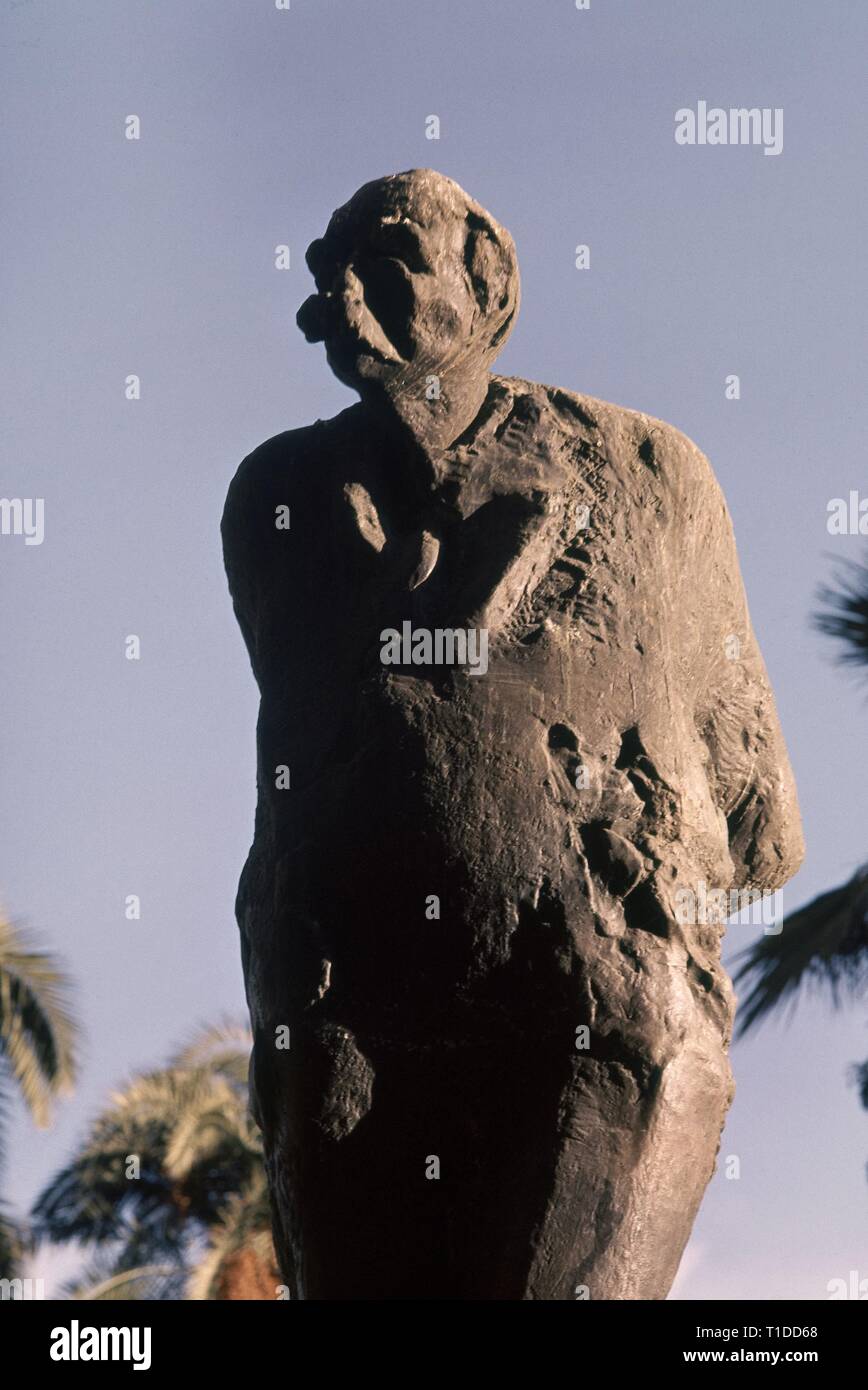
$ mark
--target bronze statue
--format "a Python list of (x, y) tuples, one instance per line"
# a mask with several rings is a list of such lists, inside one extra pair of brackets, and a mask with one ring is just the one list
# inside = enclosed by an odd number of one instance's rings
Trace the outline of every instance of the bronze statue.
[(231, 592), (260, 690), (257, 827), (236, 903), (255, 1042), (250, 1090), (264, 1136), (279, 1261), (295, 1299), (663, 1299), (671, 1284), (713, 1165), (733, 1084), (727, 1057), (734, 997), (720, 960), (721, 921), (678, 911), (684, 890), (776, 889), (797, 869), (803, 850), (795, 790), (761, 655), (751, 630), (728, 512), (707, 460), (686, 437), (656, 419), (567, 391), (491, 374), (490, 366), (514, 324), (520, 294), (512, 238), (448, 177), (420, 169), (364, 185), (307, 251), (316, 286), (298, 322), (361, 400), (334, 419), (275, 436), (244, 460), (230, 488), (222, 529)]

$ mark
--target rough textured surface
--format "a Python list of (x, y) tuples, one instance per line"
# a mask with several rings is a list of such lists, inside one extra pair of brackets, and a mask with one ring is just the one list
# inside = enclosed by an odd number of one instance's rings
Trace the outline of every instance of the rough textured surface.
[[(794, 787), (761, 656), (752, 635), (727, 509), (705, 457), (678, 431), (647, 416), (557, 389), (488, 372), (518, 308), (518, 274), (510, 236), (448, 179), (427, 170), (367, 184), (307, 253), (318, 289), (298, 315), (307, 337), (324, 339), (332, 367), (362, 398), (335, 419), (277, 436), (245, 458), (231, 486), (222, 527), (230, 588), (260, 689), (257, 827), (237, 900), (254, 1043), (251, 1092), (265, 1138), (279, 1256), (294, 1297), (332, 1299), (540, 1299), (665, 1298), (711, 1172), (733, 1084), (727, 1058), (734, 999), (719, 957), (720, 924), (679, 920), (678, 888), (779, 887), (797, 867), (803, 850)], [(457, 665), (383, 665), (381, 633), (412, 628), (488, 631), (488, 671)], [(289, 1050), (274, 1045), (280, 1027), (292, 1030)], [(291, 530), (274, 524), (289, 506)]]

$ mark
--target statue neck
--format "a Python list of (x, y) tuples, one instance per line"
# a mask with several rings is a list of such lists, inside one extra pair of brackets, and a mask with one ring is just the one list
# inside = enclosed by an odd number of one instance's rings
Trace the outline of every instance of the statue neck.
[(480, 413), (488, 395), (491, 379), (486, 369), (469, 377), (465, 364), (452, 371), (445, 370), (437, 377), (417, 380), (411, 389), (364, 399), (363, 406), (375, 429), (387, 436), (398, 467), (405, 477), (410, 491), (421, 501), (437, 502), (446, 493), (454, 507), (464, 482), (451, 448), (470, 429)]
[(392, 412), (412, 435), (418, 446), (435, 461), (437, 455), (446, 450), (473, 424), (487, 396), (490, 380), (489, 373), (484, 369), (469, 377), (465, 366), (459, 365), (451, 370), (445, 370), (437, 376), (431, 375), (414, 384), (415, 388), (392, 397), (389, 402)]

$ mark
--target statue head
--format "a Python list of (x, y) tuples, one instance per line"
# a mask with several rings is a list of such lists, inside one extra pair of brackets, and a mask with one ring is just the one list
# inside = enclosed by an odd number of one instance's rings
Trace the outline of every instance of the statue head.
[(392, 398), (424, 390), (427, 378), (444, 376), (457, 367), (472, 377), (486, 371), (511, 331), (520, 299), (516, 253), (510, 234), (452, 180), (425, 168), (396, 174), (368, 183), (332, 215), (324, 236), (312, 242), (306, 256), (318, 289), (300, 308), (297, 322), (309, 341), (324, 341), (330, 365), (338, 378), (364, 395), (384, 391)]

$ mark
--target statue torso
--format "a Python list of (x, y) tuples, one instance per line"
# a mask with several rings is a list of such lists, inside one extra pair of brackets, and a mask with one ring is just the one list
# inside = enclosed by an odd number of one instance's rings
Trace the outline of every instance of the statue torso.
[[(520, 919), (523, 905), (547, 893), (605, 927), (626, 873), (645, 879), (662, 864), (701, 868), (713, 883), (729, 881), (726, 823), (712, 800), (695, 710), (695, 671), (673, 633), (676, 608), (683, 618), (685, 557), (679, 545), (678, 481), (644, 417), (544, 387), (495, 378), (487, 416), (454, 453), (457, 471), (480, 481), (462, 505), (415, 511), (402, 503), (393, 475), (358, 429), (354, 411), (266, 445), (255, 476), (260, 541), (272, 554), (267, 607), (249, 598), (255, 637), (254, 665), (268, 672), (260, 721), (260, 854), (288, 857), (297, 893), (328, 906), (340, 933), (379, 897), (398, 926), (421, 905), (402, 902), (402, 883), (431, 882), (431, 893), (453, 898), (455, 916), (492, 938), (495, 955)], [(384, 633), (410, 634), (411, 653), (420, 634), (456, 633), (487, 632), (487, 671), (474, 674), (467, 664), (383, 664)], [(291, 507), (291, 529), (271, 534), (270, 515), (280, 504)], [(290, 768), (290, 790), (275, 787), (274, 769)], [(504, 881), (515, 885), (510, 904), (499, 901)], [(653, 917), (659, 906), (647, 894), (643, 909)]]

